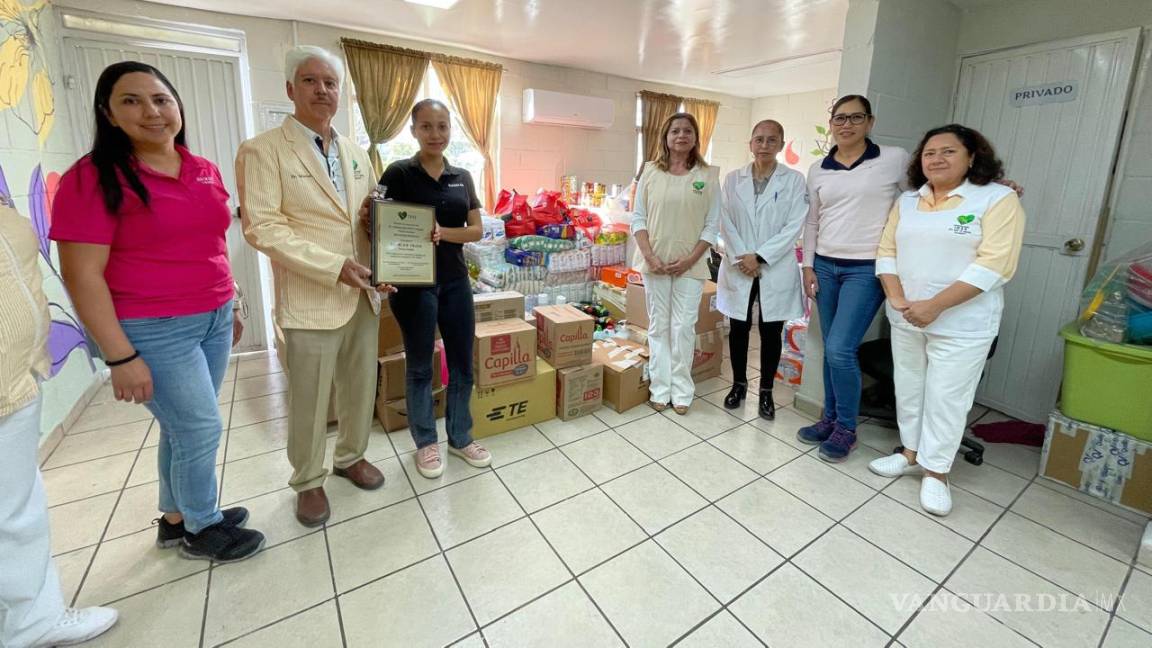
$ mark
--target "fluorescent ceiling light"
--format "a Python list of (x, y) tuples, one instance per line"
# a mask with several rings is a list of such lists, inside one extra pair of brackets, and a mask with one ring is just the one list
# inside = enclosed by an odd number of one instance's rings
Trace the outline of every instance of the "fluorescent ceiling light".
[(459, 0), (404, 0), (408, 3), (427, 6), (439, 9), (444, 9), (446, 10), (452, 8)]
[(839, 60), (842, 51), (839, 47), (810, 54), (794, 57), (770, 60), (759, 63), (731, 68), (714, 72), (714, 74), (729, 78), (741, 78), (769, 73), (793, 68), (830, 62)]

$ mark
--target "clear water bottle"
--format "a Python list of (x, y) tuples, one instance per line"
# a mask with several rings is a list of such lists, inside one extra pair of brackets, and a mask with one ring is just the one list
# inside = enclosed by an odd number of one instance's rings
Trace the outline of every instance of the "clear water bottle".
[(551, 300), (550, 296), (546, 293), (543, 292), (538, 295), (537, 300), (537, 306), (546, 306), (551, 304)]
[(558, 295), (555, 301), (556, 305), (563, 305), (567, 303), (567, 298), (563, 295)]

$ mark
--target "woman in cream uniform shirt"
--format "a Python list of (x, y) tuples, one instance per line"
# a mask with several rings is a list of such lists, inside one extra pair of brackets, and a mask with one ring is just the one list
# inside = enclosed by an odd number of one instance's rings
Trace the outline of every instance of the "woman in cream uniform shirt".
[(720, 193), (718, 169), (707, 164), (700, 153), (697, 122), (691, 114), (677, 113), (667, 119), (661, 130), (661, 148), (656, 160), (645, 164), (637, 187), (631, 229), (636, 241), (637, 257), (633, 265), (644, 277), (649, 328), (650, 372), (651, 380), (649, 405), (660, 412), (671, 403), (677, 414), (686, 414), (694, 396), (694, 385), (691, 374), (695, 343), (695, 327), (703, 285), (709, 274), (703, 255), (717, 240), (720, 216)]
[(925, 471), (920, 490), (921, 505), (929, 514), (948, 515), (952, 505), (947, 480), (990, 348), (998, 332), (1003, 309), (1003, 286), (1016, 272), (1026, 222), (1021, 204), (1014, 190), (996, 182), (1003, 177), (1003, 168), (990, 144), (979, 132), (955, 123), (929, 131), (921, 141), (908, 170), (909, 184), (920, 189), (903, 193), (891, 211), (877, 253), (876, 269), (887, 298), (886, 312), (891, 325), (897, 412), (903, 452), (871, 461), (870, 471), (888, 478)]
[(718, 309), (732, 320), (729, 345), (734, 384), (723, 402), (727, 409), (739, 408), (747, 393), (747, 357), (755, 304), (759, 301), (759, 322), (761, 371), (758, 410), (762, 418), (773, 421), (775, 413), (772, 391), (775, 370), (781, 355), (781, 333), (785, 320), (803, 315), (800, 273), (794, 251), (809, 209), (805, 177), (797, 171), (778, 165), (776, 157), (783, 145), (783, 126), (774, 120), (763, 120), (754, 127), (749, 144), (755, 160), (745, 167), (731, 172), (725, 177), (722, 194), (722, 232), (725, 245), (725, 261), (719, 269), (717, 300)]

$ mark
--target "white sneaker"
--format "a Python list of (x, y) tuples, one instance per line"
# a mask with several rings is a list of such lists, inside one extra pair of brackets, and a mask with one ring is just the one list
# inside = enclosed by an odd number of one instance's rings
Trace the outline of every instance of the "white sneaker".
[(102, 634), (108, 630), (117, 622), (118, 612), (114, 609), (103, 607), (90, 607), (80, 609), (67, 607), (54, 627), (34, 644), (33, 648), (48, 648), (56, 646), (69, 646), (79, 644), (90, 640)]
[(950, 494), (950, 488), (948, 482), (926, 475), (922, 479), (920, 493), (921, 506), (925, 511), (938, 516), (945, 516), (949, 514), (952, 508), (952, 500)]
[(478, 443), (474, 441), (463, 448), (455, 448), (450, 445), (448, 447), (448, 452), (461, 458), (473, 467), (482, 468), (490, 466), (492, 459), (490, 452)]
[(876, 459), (870, 462), (868, 466), (870, 471), (880, 476), (888, 478), (895, 478), (905, 475), (917, 474), (922, 472), (922, 468), (917, 464), (909, 464), (907, 459), (903, 453), (897, 453), (892, 455)]
[(417, 450), (415, 457), (415, 462), (418, 472), (424, 477), (430, 479), (437, 479), (443, 472), (443, 464), (438, 445), (434, 443)]

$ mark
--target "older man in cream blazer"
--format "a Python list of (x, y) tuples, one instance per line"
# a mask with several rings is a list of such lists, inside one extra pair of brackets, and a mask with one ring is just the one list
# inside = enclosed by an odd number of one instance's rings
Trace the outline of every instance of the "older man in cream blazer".
[(333, 380), (339, 431), (332, 471), (363, 489), (377, 489), (385, 482), (382, 473), (364, 458), (371, 424), (376, 383), (376, 351), (380, 302), (376, 289), (369, 285), (369, 240), (357, 217), (360, 206), (375, 186), (368, 154), (332, 128), (331, 121), (337, 110), (344, 69), (339, 58), (318, 47), (296, 47), (286, 55), (286, 92), (295, 105), (294, 115), (281, 126), (247, 141), (239, 149), (236, 165), (244, 232), (248, 241), (271, 259), (275, 284), (275, 322), (284, 331), (286, 369), (288, 373), (289, 430), (288, 455), (294, 471), (289, 483), (297, 493), (296, 518), (307, 527), (323, 524), (331, 513), (324, 490), (327, 413)]

